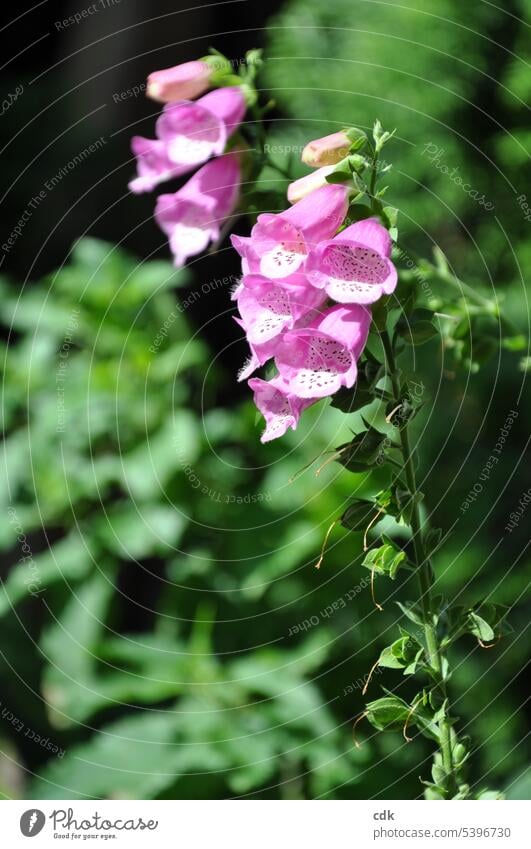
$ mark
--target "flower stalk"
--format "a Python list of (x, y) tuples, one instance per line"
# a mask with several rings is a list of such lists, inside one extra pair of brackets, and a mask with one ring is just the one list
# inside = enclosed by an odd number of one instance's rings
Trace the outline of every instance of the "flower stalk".
[[(450, 798), (456, 793), (457, 787), (452, 751), (452, 721), (448, 712), (448, 699), (445, 678), (443, 656), (433, 621), (432, 601), (433, 573), (429, 557), (425, 549), (421, 516), (419, 492), (417, 486), (413, 452), (412, 453), (407, 420), (399, 430), (403, 468), (411, 501), (411, 529), (416, 571), (419, 589), (419, 600), (422, 612), (424, 634), (426, 646), (427, 658), (441, 696), (444, 711), (439, 723), (440, 744), (443, 768), (445, 774), (443, 787)], [(399, 374), (392, 342), (386, 329), (381, 336), (386, 359), (387, 373), (391, 381), (395, 403), (401, 404), (401, 391)]]

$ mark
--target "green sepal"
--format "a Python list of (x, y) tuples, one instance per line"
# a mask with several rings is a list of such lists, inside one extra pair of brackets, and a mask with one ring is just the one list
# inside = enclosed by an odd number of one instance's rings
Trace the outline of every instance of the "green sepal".
[(467, 631), (477, 637), (477, 639), (483, 642), (492, 642), (495, 638), (495, 633), (493, 629), (485, 619), (473, 611), (470, 611), (468, 615), (468, 626)]
[(362, 562), (362, 565), (379, 575), (386, 575), (394, 580), (400, 567), (406, 559), (406, 555), (404, 551), (398, 548), (392, 542), (387, 542), (378, 548), (370, 549)]
[(402, 487), (398, 484), (397, 484), (392, 487), (393, 495), (399, 509), (400, 518), (405, 525), (410, 525), (415, 506), (424, 498), (423, 493), (418, 491), (413, 495), (407, 490)]
[(354, 499), (351, 504), (347, 507), (340, 520), (341, 525), (347, 529), (356, 532), (363, 532), (366, 528), (376, 513), (375, 506), (372, 501), (361, 499)]
[(366, 219), (373, 215), (373, 211), (368, 205), (360, 203), (351, 203), (348, 210), (346, 218), (345, 226), (347, 226), (358, 221)]
[(370, 426), (367, 430), (355, 435), (350, 443), (346, 443), (338, 447), (336, 451), (341, 452), (337, 460), (343, 467), (352, 472), (363, 472), (376, 464), (381, 455), (382, 445), (387, 436), (381, 433)]
[(429, 801), (435, 801), (444, 800), (448, 797), (446, 791), (443, 787), (424, 781), (422, 783), (425, 785), (426, 789), (424, 792), (424, 798)]
[[(490, 790), (486, 789), (481, 791), (474, 797), (478, 800), (504, 800), (506, 797), (504, 793), (500, 791)], [(457, 796), (453, 798), (458, 798)]]
[(347, 137), (351, 143), (351, 147), (350, 148), (351, 152), (361, 149), (365, 145), (367, 141), (367, 136), (365, 132), (361, 129), (356, 127), (348, 127), (342, 131)]
[(371, 702), (366, 705), (365, 711), (368, 721), (378, 730), (383, 731), (401, 729), (406, 721), (410, 713), (410, 707), (405, 701), (394, 695), (387, 695), (383, 697)]
[(387, 668), (404, 669), (419, 653), (423, 651), (417, 640), (409, 635), (405, 635), (396, 640), (389, 646), (383, 649), (379, 658), (378, 665)]

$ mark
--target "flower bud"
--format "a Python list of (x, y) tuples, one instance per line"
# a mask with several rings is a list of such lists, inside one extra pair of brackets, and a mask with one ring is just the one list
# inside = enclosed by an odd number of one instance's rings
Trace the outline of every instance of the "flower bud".
[(327, 184), (326, 177), (335, 170), (335, 165), (328, 165), (313, 172), (303, 177), (296, 180), (289, 185), (287, 192), (288, 201), (293, 204), (315, 190)]
[(341, 131), (310, 142), (306, 145), (302, 153), (302, 161), (306, 164), (312, 167), (317, 167), (334, 165), (343, 159), (348, 155), (352, 142), (345, 132)]
[(207, 62), (200, 60), (195, 60), (166, 69), (153, 72), (148, 76), (146, 93), (148, 97), (162, 103), (167, 103), (182, 100), (191, 100), (196, 98), (209, 88), (212, 70)]

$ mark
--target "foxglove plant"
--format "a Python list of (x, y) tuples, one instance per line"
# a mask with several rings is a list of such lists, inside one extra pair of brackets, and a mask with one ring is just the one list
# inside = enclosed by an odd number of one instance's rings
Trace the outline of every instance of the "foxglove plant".
[[(289, 428), (295, 430), (306, 408), (330, 396), (332, 405), (347, 414), (361, 410), (363, 426), (348, 443), (339, 446), (332, 458), (350, 472), (365, 472), (378, 465), (388, 470), (388, 485), (371, 499), (353, 498), (339, 519), (344, 529), (363, 534), (364, 566), (370, 571), (372, 592), (375, 575), (394, 580), (400, 569), (417, 575), (418, 597), (399, 603), (403, 618), (396, 638), (382, 651), (373, 666), (397, 671), (419, 682), (419, 691), (408, 702), (392, 691), (367, 703), (356, 724), (365, 718), (378, 730), (400, 730), (409, 742), (412, 727), (432, 741), (435, 749), (430, 781), (423, 781), (427, 799), (498, 798), (498, 794), (484, 789), (474, 795), (465, 773), (472, 744), (460, 734), (451, 706), (449, 648), (464, 635), (472, 635), (483, 648), (496, 642), (506, 627), (504, 608), (485, 600), (468, 607), (452, 604), (435, 593), (434, 559), (443, 532), (428, 527), (417, 482), (418, 449), (409, 430), (423, 403), (397, 359), (408, 347), (422, 345), (439, 332), (445, 348), (474, 371), (492, 348), (501, 323), (508, 330), (497, 304), (455, 278), (440, 251), (433, 262), (411, 258), (398, 240), (397, 209), (384, 203), (379, 180), (392, 166), (379, 164), (381, 151), (393, 137), (376, 121), (371, 134), (351, 126), (306, 144), (301, 160), (314, 170), (287, 186), (287, 202), (261, 187), (260, 175), (265, 165), (288, 179), (287, 171), (268, 158), (264, 117), (272, 103), (262, 105), (254, 84), (261, 61), (259, 51), (251, 51), (237, 74), (220, 54), (150, 75), (147, 94), (165, 104), (153, 141), (136, 137), (132, 143), (138, 162), (138, 175), (131, 185), (132, 191), (149, 191), (162, 182), (202, 166), (181, 189), (157, 198), (155, 219), (166, 235), (178, 266), (221, 237), (221, 226), (235, 210), (252, 218), (250, 235), (232, 235), (232, 243), (241, 258), (242, 278), (232, 295), (239, 313), (235, 320), (245, 333), (251, 354), (239, 377), (247, 381), (266, 423), (262, 443), (281, 438)], [(391, 530), (385, 536), (378, 528), (385, 517), (408, 531), (408, 542)], [(470, 311), (474, 316), (474, 347), (468, 342)], [(432, 283), (427, 301), (418, 280)], [(270, 372), (267, 377), (254, 374), (266, 364)], [(518, 348), (516, 337), (504, 341)]]

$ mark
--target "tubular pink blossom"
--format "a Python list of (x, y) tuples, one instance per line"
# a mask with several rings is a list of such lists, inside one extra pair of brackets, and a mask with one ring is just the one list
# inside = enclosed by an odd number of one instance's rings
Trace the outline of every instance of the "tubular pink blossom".
[(241, 319), (235, 319), (244, 330), (253, 355), (252, 359), (240, 376), (240, 380), (249, 376), (258, 366), (262, 365), (274, 356), (275, 351), (281, 341), (283, 332), (298, 326), (303, 318), (314, 314), (315, 309), (321, 305), (327, 296), (310, 285), (303, 274), (296, 274), (284, 280), (275, 282), (258, 275), (245, 275), (237, 292), (236, 297)]
[(136, 193), (150, 190), (167, 179), (185, 174), (214, 156), (219, 155), (224, 151), (228, 139), (237, 128), (245, 113), (245, 99), (239, 87), (229, 87), (210, 92), (197, 102), (182, 101), (166, 105), (157, 121), (155, 140), (133, 137), (132, 149), (137, 158), (137, 178), (130, 182), (130, 189)]
[(161, 141), (148, 139), (140, 136), (134, 136), (131, 140), (131, 149), (137, 160), (137, 177), (130, 181), (129, 188), (135, 194), (152, 191), (158, 184), (172, 178), (179, 177), (189, 171), (189, 165), (176, 165), (167, 157), (165, 144)]
[(275, 353), (275, 362), (289, 392), (295, 396), (304, 399), (325, 397), (335, 393), (343, 386), (349, 388), (354, 385), (357, 375), (357, 360), (365, 345), (369, 330), (371, 319), (369, 311), (359, 306), (345, 307), (337, 305), (323, 313), (307, 327), (286, 332)]
[(367, 219), (352, 224), (332, 239), (322, 241), (312, 252), (306, 264), (306, 272), (311, 283), (317, 287), (322, 289), (335, 301), (346, 304), (371, 304), (394, 291), (397, 281), (396, 268), (390, 260), (391, 240), (387, 230), (375, 219)]
[(266, 427), (261, 437), (261, 442), (265, 443), (285, 434), (288, 428), (296, 429), (302, 410), (311, 405), (316, 399), (301, 399), (290, 394), (284, 380), (278, 375), (269, 381), (265, 381), (259, 378), (254, 378), (248, 381), (249, 387), (253, 390), (255, 404), (266, 420)]
[(148, 76), (147, 81), (146, 93), (148, 97), (159, 102), (166, 103), (182, 100), (192, 100), (198, 97), (209, 88), (212, 70), (207, 63), (200, 60), (196, 60), (177, 65), (173, 67), (153, 72)]
[(209, 162), (193, 175), (189, 181), (176, 193), (160, 195), (156, 202), (155, 217), (160, 227), (168, 237), (177, 267), (183, 265), (189, 257), (202, 252), (210, 242), (219, 238), (220, 226), (233, 210), (237, 202), (241, 177), (238, 155), (233, 153)]
[(328, 239), (334, 234), (346, 215), (348, 204), (348, 188), (340, 185), (326, 185), (299, 201), (282, 213), (278, 214), (267, 213), (259, 215), (249, 240), (244, 240), (239, 237), (233, 240), (233, 244), (246, 260), (246, 269), (252, 273), (257, 272), (271, 279), (283, 279), (301, 270), (312, 247), (324, 239)]

